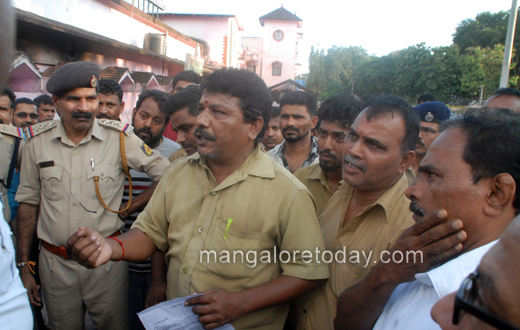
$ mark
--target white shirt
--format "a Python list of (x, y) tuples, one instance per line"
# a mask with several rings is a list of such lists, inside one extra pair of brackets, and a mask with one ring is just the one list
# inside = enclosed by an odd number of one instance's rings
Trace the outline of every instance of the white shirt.
[(15, 263), (15, 253), (13, 243), (11, 237), (11, 232), (8, 223), (4, 220), (3, 213), (0, 212), (0, 308), (0, 325), (3, 330), (28, 330), (33, 329), (33, 317), (26, 290), (23, 285), (19, 276), (18, 270)]
[(463, 280), (476, 269), (484, 255), (497, 241), (494, 241), (470, 251), (426, 273), (415, 274), (416, 280), (412, 282), (400, 284), (394, 291), (390, 297), (376, 323), (373, 330), (388, 329), (409, 329), (411, 330), (440, 329), (439, 325), (433, 321), (430, 313), (433, 305), (443, 297), (453, 292), (458, 290)]

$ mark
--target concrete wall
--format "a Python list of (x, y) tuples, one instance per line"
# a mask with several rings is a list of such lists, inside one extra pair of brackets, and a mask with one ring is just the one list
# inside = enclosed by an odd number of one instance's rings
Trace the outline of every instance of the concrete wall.
[(224, 36), (228, 37), (226, 66), (231, 67), (237, 67), (237, 59), (240, 54), (240, 38), (238, 34), (238, 30), (235, 18), (209, 17), (202, 17), (164, 16), (161, 21), (187, 36), (205, 40), (210, 46), (210, 53), (209, 58), (205, 58), (206, 62), (216, 62), (223, 65), (224, 47)]
[[(16, 8), (36, 14), (64, 24), (67, 24), (99, 35), (141, 48), (143, 47), (145, 34), (150, 33), (164, 33), (165, 29), (155, 28), (133, 18), (124, 13), (112, 8), (101, 1), (91, 0), (12, 0), (12, 5)], [(186, 53), (195, 54), (195, 48), (168, 35), (167, 40), (167, 51), (166, 56), (184, 61)], [(52, 57), (51, 53), (48, 57)]]

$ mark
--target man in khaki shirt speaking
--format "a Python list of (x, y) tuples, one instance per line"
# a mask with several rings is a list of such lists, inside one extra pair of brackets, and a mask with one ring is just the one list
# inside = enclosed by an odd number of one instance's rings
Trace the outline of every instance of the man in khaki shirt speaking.
[[(169, 263), (167, 299), (190, 295), (195, 292), (204, 293), (187, 301), (189, 305), (201, 304), (193, 309), (207, 330), (230, 322), (237, 329), (282, 329), (287, 315), (288, 302), (305, 294), (322, 283), (328, 276), (327, 264), (316, 258), (314, 253), (324, 248), (310, 193), (296, 178), (269, 157), (259, 145), (270, 118), (270, 94), (264, 82), (253, 73), (246, 70), (222, 69), (211, 74), (203, 84), (196, 130), (198, 153), (174, 162), (166, 171), (147, 207), (134, 224), (131, 230), (118, 238), (121, 244), (111, 239), (105, 240), (88, 228), (83, 227), (68, 240), (69, 249), (88, 267), (95, 267), (110, 260), (138, 260), (146, 258), (158, 248), (165, 253)], [(303, 251), (312, 251), (312, 257)]]
[[(31, 303), (38, 305), (40, 300), (35, 282), (29, 270), (29, 252), (36, 224), (38, 237), (43, 241), (39, 260), (39, 269), (43, 293), (52, 329), (82, 329), (84, 324), (85, 313), (87, 309), (97, 329), (127, 329), (127, 307), (128, 271), (126, 263), (109, 263), (93, 271), (79, 266), (77, 262), (69, 259), (64, 246), (68, 238), (82, 225), (93, 227), (104, 237), (117, 235), (124, 224), (115, 213), (107, 211), (98, 199), (97, 192), (110, 209), (119, 210), (125, 177), (120, 149), (126, 149), (126, 160), (130, 168), (145, 172), (153, 181), (159, 181), (169, 162), (147, 146), (133, 133), (131, 125), (105, 119), (97, 120), (96, 115), (99, 107), (96, 88), (99, 75), (99, 66), (88, 62), (74, 62), (60, 67), (47, 81), (47, 90), (53, 94), (53, 101), (61, 115), (60, 120), (41, 123), (30, 127), (26, 131), (28, 138), (24, 149), (20, 183), (16, 197), (20, 204), (17, 217), (18, 223), (18, 265), (24, 285), (27, 289)], [(95, 179), (100, 188), (96, 191)]]
[(341, 185), (337, 193), (333, 195), (319, 218), (325, 242), (325, 247), (335, 253), (344, 251), (346, 262), (338, 262), (334, 260), (329, 264), (331, 276), (327, 282), (310, 294), (307, 302), (299, 306), (298, 329), (334, 329), (334, 319), (336, 315), (337, 299), (345, 289), (359, 282), (380, 259), (382, 253), (393, 245), (402, 232), (413, 224), (412, 213), (409, 209), (409, 200), (403, 195), (408, 185), (404, 172), (413, 162), (415, 158), (414, 151), (420, 128), (419, 118), (409, 103), (398, 96), (381, 96), (373, 99), (365, 109), (358, 115), (345, 138), (343, 152), (343, 178), (347, 184)]
[(297, 170), (294, 174), (309, 190), (315, 199), (317, 215), (319, 216), (330, 198), (338, 189), (338, 184), (342, 178), (342, 156), (343, 142), (345, 137), (348, 132), (349, 127), (362, 109), (362, 102), (358, 100), (355, 96), (347, 92), (333, 95), (323, 102), (318, 111), (319, 124), (317, 141), (319, 154), (319, 164), (314, 164)]

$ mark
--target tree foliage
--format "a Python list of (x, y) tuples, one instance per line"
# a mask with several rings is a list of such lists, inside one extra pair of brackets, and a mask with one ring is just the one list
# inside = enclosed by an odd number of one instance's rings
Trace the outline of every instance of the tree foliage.
[[(309, 63), (308, 87), (316, 91), (322, 100), (334, 94), (346, 91), (350, 92), (362, 98), (375, 95), (392, 94), (404, 97), (414, 102), (420, 94), (431, 93), (439, 100), (447, 102), (460, 97), (477, 99), (483, 85), (483, 97), (487, 98), (498, 87), (503, 58), (505, 37), (509, 15), (504, 12), (493, 14), (487, 12), (479, 14), (475, 19), (466, 19), (459, 24), (453, 36), (454, 45), (431, 48), (422, 43), (397, 51), (381, 57), (371, 56), (361, 47), (333, 47), (327, 50), (312, 48)], [(510, 86), (516, 87), (518, 81), (517, 66), (514, 60), (511, 67)], [(520, 32), (514, 38), (519, 40), (515, 45), (520, 48)], [(513, 59), (518, 59), (520, 52), (514, 52)]]

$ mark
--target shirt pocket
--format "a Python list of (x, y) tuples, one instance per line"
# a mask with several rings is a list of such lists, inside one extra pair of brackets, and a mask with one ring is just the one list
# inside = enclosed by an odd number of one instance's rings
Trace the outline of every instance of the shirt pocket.
[(205, 251), (209, 252), (208, 257), (201, 255), (200, 261), (207, 270), (224, 278), (230, 279), (251, 278), (255, 272), (255, 268), (259, 267), (259, 261), (261, 254), (262, 239), (264, 235), (260, 232), (249, 232), (241, 231), (236, 224), (232, 223), (229, 226), (227, 221), (217, 217), (213, 232), (208, 235), (208, 242), (205, 246)]
[(63, 198), (64, 191), (63, 178), (63, 174), (64, 170), (63, 167), (57, 166), (52, 167), (40, 168), (40, 172), (41, 188), (43, 196), (47, 199), (53, 201), (57, 201)]
[(95, 169), (93, 171), (91, 166), (85, 167), (87, 175), (87, 185), (86, 189), (88, 197), (92, 199), (97, 199), (96, 189), (95, 188), (94, 177), (99, 177), (98, 184), (100, 195), (104, 199), (114, 196), (117, 192), (120, 187), (120, 183), (118, 183), (119, 172), (116, 166), (112, 165), (95, 165)]

